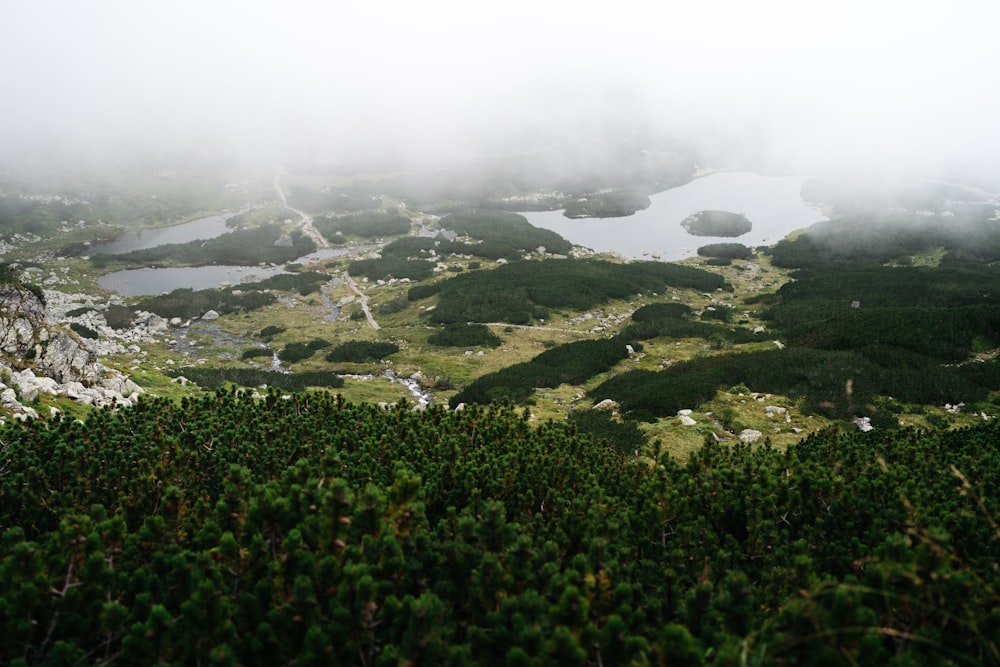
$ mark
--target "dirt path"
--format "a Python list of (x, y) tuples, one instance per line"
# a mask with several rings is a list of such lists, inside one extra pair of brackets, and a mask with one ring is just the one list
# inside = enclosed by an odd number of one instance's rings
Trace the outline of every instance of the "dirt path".
[(289, 205), (280, 184), (281, 172), (279, 171), (276, 175), (274, 181), (274, 186), (281, 201), (282, 206), (300, 216), (301, 220), (301, 227), (303, 234), (312, 240), (318, 249), (326, 249), (331, 247), (329, 243), (326, 239), (314, 226), (311, 217), (304, 212)]
[[(325, 249), (331, 247), (328, 241), (318, 231), (312, 223), (312, 218), (304, 212), (289, 205), (280, 184), (281, 172), (276, 173), (274, 181), (274, 186), (283, 207), (299, 215), (301, 219), (301, 227), (304, 234), (314, 242), (319, 249)], [(369, 308), (367, 295), (363, 292), (353, 277), (345, 272), (345, 277), (350, 288), (359, 298), (365, 316), (372, 328), (378, 330), (380, 326), (375, 319)]]
[(344, 275), (352, 291), (358, 296), (364, 313), (371, 327), (376, 330), (380, 329), (380, 326), (375, 319), (369, 308), (367, 295), (361, 290), (354, 278), (345, 271)]

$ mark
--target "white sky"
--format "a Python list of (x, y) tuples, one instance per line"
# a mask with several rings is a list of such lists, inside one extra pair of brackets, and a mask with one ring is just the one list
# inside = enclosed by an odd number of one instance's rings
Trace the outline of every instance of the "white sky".
[(0, 160), (142, 153), (156, 150), (219, 152), (249, 156), (343, 154), (454, 155), (489, 150), (525, 150), (580, 133), (621, 135), (631, 128), (651, 128), (755, 150), (761, 158), (806, 169), (831, 164), (997, 172), (1000, 167), (1000, 2), (978, 1), (819, 0), (549, 1), (474, 2), (378, 0), (281, 1), (3, 0), (0, 4)]

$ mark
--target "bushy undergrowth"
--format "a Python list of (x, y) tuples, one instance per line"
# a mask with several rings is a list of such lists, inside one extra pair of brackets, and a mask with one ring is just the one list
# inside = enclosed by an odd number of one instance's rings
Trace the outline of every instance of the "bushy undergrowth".
[(482, 324), (452, 323), (444, 326), (444, 328), (428, 337), (428, 343), (433, 346), (470, 347), (480, 346), (487, 347), (498, 347), (501, 343), (501, 339), (486, 326)]
[(273, 387), (280, 390), (300, 392), (313, 387), (338, 388), (343, 386), (344, 380), (332, 372), (306, 372), (290, 373), (242, 367), (223, 367), (217, 368), (195, 367), (185, 367), (168, 373), (175, 377), (182, 376), (204, 388), (212, 390), (231, 384), (247, 387)]
[(350, 341), (338, 345), (327, 353), (326, 360), (332, 362), (355, 362), (378, 361), (399, 351), (399, 346), (391, 342), (367, 341)]
[(1000, 664), (1000, 597), (995, 566), (1000, 557), (999, 506), (988, 490), (1000, 487), (1000, 439), (995, 422), (957, 432), (817, 433), (782, 453), (768, 447), (706, 445), (683, 464), (655, 454), (644, 464), (617, 452), (628, 447), (606, 415), (578, 417), (575, 425), (548, 423), (536, 427), (509, 409), (424, 410), (349, 404), (326, 392), (262, 397), (219, 391), (194, 400), (147, 399), (116, 412), (96, 410), (86, 418), (0, 425), (5, 457), (0, 488), (0, 663), (65, 664), (95, 659), (107, 665), (214, 662), (225, 664), (522, 664), (537, 658), (544, 664), (740, 664), (749, 656), (755, 664)]

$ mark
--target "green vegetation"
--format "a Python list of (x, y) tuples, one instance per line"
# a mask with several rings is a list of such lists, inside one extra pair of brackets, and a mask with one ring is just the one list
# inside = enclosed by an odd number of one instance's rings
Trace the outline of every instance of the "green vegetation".
[(395, 343), (387, 342), (357, 341), (350, 341), (336, 346), (326, 354), (326, 360), (332, 362), (355, 362), (378, 361), (398, 352), (400, 348)]
[(450, 255), (470, 255), (493, 260), (506, 260), (511, 261), (521, 259), (524, 253), (511, 242), (493, 239), (485, 241), (475, 241), (467, 243), (459, 241), (450, 241), (444, 238), (414, 237), (402, 237), (391, 242), (383, 247), (381, 254), (382, 258), (426, 258), (432, 255), (440, 257)]
[(280, 360), (289, 363), (295, 363), (310, 358), (319, 350), (329, 347), (331, 343), (323, 339), (317, 338), (305, 343), (301, 342), (292, 342), (287, 344), (278, 354)]
[(406, 236), (396, 239), (383, 246), (381, 250), (381, 257), (402, 259), (411, 258), (425, 258), (432, 250), (436, 254), (448, 254), (465, 250), (473, 246), (443, 239), (420, 236)]
[(223, 390), (193, 401), (142, 400), (135, 408), (92, 412), (82, 423), (72, 419), (0, 426), (5, 458), (0, 494), (0, 663), (62, 664), (96, 659), (106, 664), (189, 664), (206, 659), (225, 664), (521, 664), (534, 658), (545, 664), (739, 664), (748, 655), (757, 664), (1000, 664), (1000, 596), (995, 568), (1000, 552), (995, 490), (1000, 484), (1000, 428), (994, 422), (956, 432), (818, 433), (783, 452), (767, 447), (706, 445), (683, 464), (661, 456), (641, 464), (617, 452), (628, 444), (594, 435), (613, 418), (594, 415), (533, 428), (511, 409), (412, 410), (350, 404), (328, 393), (250, 396)]
[(740, 259), (744, 260), (749, 259), (753, 256), (753, 251), (745, 245), (737, 243), (716, 243), (699, 247), (697, 251), (698, 255), (703, 257), (727, 259)]
[(76, 322), (73, 322), (69, 324), (70, 329), (82, 338), (93, 339), (98, 339), (99, 335), (96, 331)]
[(415, 287), (409, 291), (409, 299), (416, 300), (438, 293), (439, 298), (437, 307), (430, 316), (438, 323), (471, 322), (508, 322), (514, 324), (526, 324), (532, 319), (546, 318), (549, 308), (567, 308), (584, 310), (614, 298), (621, 298), (647, 291), (660, 291), (668, 286), (709, 291), (728, 288), (725, 280), (716, 274), (687, 266), (655, 262), (638, 262), (619, 264), (598, 260), (553, 259), (541, 261), (529, 261), (506, 264), (491, 271), (480, 271), (459, 275), (433, 285)]
[[(366, 284), (385, 342), (357, 340), (369, 334), (362, 312), (331, 322), (332, 303), (352, 296), (346, 283), (309, 270), (227, 290), (183, 291), (106, 311), (126, 327), (135, 308), (188, 318), (216, 309), (225, 357), (248, 361), (273, 355), (307, 369), (366, 362), (405, 378), (419, 370), (456, 409), (376, 406), (400, 386), (343, 379), (330, 370), (289, 374), (243, 367), (177, 366), (175, 355), (152, 344), (136, 375), (177, 400), (145, 398), (132, 408), (68, 412), (55, 419), (0, 427), (0, 664), (661, 664), (1000, 665), (998, 484), (1000, 363), (994, 357), (1000, 338), (1000, 241), (989, 205), (964, 205), (954, 217), (852, 212), (755, 257), (739, 243), (700, 248), (706, 264), (753, 259), (713, 273), (685, 265), (568, 260), (522, 261), (536, 247), (564, 252), (516, 216), (478, 210), (445, 215), (443, 226), (469, 239), (400, 237), (369, 265), (338, 258), (325, 264), (379, 281), (416, 268), (420, 285)], [(381, 207), (373, 182), (349, 190), (306, 191), (323, 210)], [(401, 224), (410, 217), (376, 213), (337, 218), (341, 235), (391, 235), (360, 222)], [(794, 427), (864, 416), (877, 429), (868, 435), (850, 427), (794, 436)], [(510, 260), (509, 264), (453, 276), (425, 272), (431, 258), (458, 273), (468, 258)], [(762, 393), (796, 419), (785, 424), (752, 415)], [(955, 194), (943, 186), (926, 200), (908, 194), (906, 203), (941, 212)], [(156, 371), (164, 361), (208, 391), (172, 384)], [(353, 404), (318, 387), (354, 388), (371, 404)], [(743, 427), (766, 433), (760, 445), (733, 444)], [(977, 423), (953, 432), (903, 429), (901, 421), (944, 428)], [(502, 343), (483, 322), (535, 323), (504, 328)], [(18, 283), (18, 267), (0, 267), (0, 283)], [(678, 409), (695, 408), (696, 426), (681, 426)], [(463, 207), (442, 187), (440, 209)], [(484, 348), (468, 357), (440, 345)], [(274, 291), (296, 292), (304, 298), (276, 300)], [(247, 335), (274, 346), (248, 348)], [(586, 407), (609, 397), (608, 410)]]
[(586, 196), (570, 201), (565, 204), (564, 216), (571, 218), (579, 218), (590, 217), (594, 218), (623, 217), (631, 215), (650, 206), (651, 202), (647, 194), (627, 190), (622, 191), (591, 193)]
[(745, 215), (719, 210), (704, 210), (687, 217), (681, 222), (681, 226), (690, 234), (696, 236), (731, 237), (736, 237), (748, 233), (752, 228), (752, 224)]
[(197, 266), (213, 264), (255, 266), (262, 262), (284, 264), (315, 250), (315, 244), (297, 229), (286, 235), (278, 224), (271, 224), (258, 227), (230, 232), (209, 240), (198, 240), (180, 244), (164, 244), (152, 248), (111, 255), (105, 254), (94, 254), (90, 260), (99, 268), (114, 262), (134, 266), (149, 266), (169, 262), (176, 265)]
[[(525, 251), (533, 251), (540, 247), (544, 247), (548, 253), (567, 254), (572, 248), (572, 244), (554, 232), (531, 225), (524, 216), (514, 213), (489, 210), (466, 210), (446, 215), (440, 219), (439, 224), (443, 229), (449, 229), (460, 235), (465, 235), (479, 240), (488, 247), (506, 250), (506, 254), (497, 256), (508, 257), (512, 252), (514, 257), (520, 257)], [(494, 251), (487, 254), (485, 250), (473, 254), (484, 257), (492, 257), (498, 253)]]
[(109, 327), (120, 330), (130, 328), (135, 318), (135, 312), (130, 308), (126, 306), (118, 304), (110, 304), (103, 312), (103, 316)]
[(633, 312), (631, 317), (632, 321), (638, 323), (651, 322), (664, 319), (685, 319), (693, 316), (693, 310), (689, 305), (678, 302), (659, 302), (645, 305), (639, 308)]
[(174, 377), (184, 377), (211, 391), (232, 384), (247, 387), (272, 387), (283, 391), (301, 392), (311, 388), (338, 388), (343, 386), (343, 380), (334, 373), (328, 372), (308, 372), (288, 373), (241, 367), (185, 367), (168, 373)]
[(272, 358), (274, 353), (272, 350), (266, 347), (252, 347), (254, 348), (249, 348), (243, 351), (240, 356), (241, 360), (245, 361), (247, 360), (265, 357)]
[(60, 222), (64, 220), (75, 220), (90, 217), (90, 209), (83, 202), (67, 203), (60, 201), (40, 201), (8, 195), (0, 195), (0, 238), (10, 239), (16, 235), (50, 236), (60, 228)]
[(348, 266), (348, 272), (353, 275), (366, 277), (372, 280), (381, 280), (394, 278), (418, 281), (425, 280), (433, 276), (434, 263), (426, 260), (410, 259), (400, 259), (393, 257), (384, 257), (380, 258), (362, 259), (351, 261)]
[(411, 220), (403, 215), (377, 211), (367, 211), (336, 217), (326, 217), (314, 219), (314, 225), (323, 235), (328, 240), (334, 243), (343, 242), (345, 236), (355, 236), (370, 239), (389, 236), (397, 236), (410, 233)]
[(826, 264), (882, 263), (940, 249), (945, 253), (942, 262), (994, 262), (1000, 260), (1000, 226), (990, 219), (994, 214), (994, 206), (974, 208), (962, 215), (947, 215), (941, 214), (916, 216), (906, 212), (867, 212), (815, 224), (794, 239), (781, 240), (772, 250), (773, 263), (780, 267), (822, 269)]
[(646, 437), (634, 421), (625, 421), (615, 418), (610, 412), (595, 409), (591, 410), (576, 410), (569, 414), (568, 423), (574, 426), (583, 437), (589, 438), (592, 445), (596, 447), (611, 447), (620, 455), (628, 456), (635, 455), (644, 450), (646, 443)]
[(509, 401), (522, 402), (529, 398), (535, 388), (544, 387), (553, 388), (563, 383), (581, 384), (597, 374), (608, 370), (628, 356), (627, 347), (630, 341), (622, 337), (604, 339), (577, 341), (548, 349), (527, 362), (511, 365), (491, 374), (480, 376), (452, 398), (450, 402), (452, 408), (462, 403), (487, 403)]
[(260, 330), (260, 337), (265, 340), (268, 340), (287, 331), (285, 327), (274, 325), (269, 325)]
[(331, 279), (330, 275), (320, 272), (308, 271), (291, 273), (283, 273), (271, 276), (261, 281), (242, 283), (236, 288), (242, 291), (254, 290), (259, 291), (273, 290), (284, 291), (295, 291), (304, 297), (319, 290), (322, 285)]
[(141, 298), (136, 304), (136, 308), (154, 313), (168, 319), (176, 317), (183, 319), (199, 317), (209, 310), (213, 310), (221, 314), (250, 311), (264, 307), (277, 301), (275, 294), (253, 290), (247, 291), (241, 287), (216, 289), (194, 290), (187, 288), (179, 288), (165, 295), (159, 295)]
[(21, 269), (17, 266), (7, 263), (0, 262), (0, 285), (9, 285), (13, 287), (30, 291), (39, 301), (43, 305), (47, 304), (44, 293), (40, 286), (24, 281), (22, 277)]
[(452, 323), (444, 326), (444, 328), (428, 337), (428, 343), (433, 346), (448, 347), (474, 347), (478, 346), (489, 347), (498, 347), (502, 344), (500, 338), (485, 325), (481, 324), (459, 323)]

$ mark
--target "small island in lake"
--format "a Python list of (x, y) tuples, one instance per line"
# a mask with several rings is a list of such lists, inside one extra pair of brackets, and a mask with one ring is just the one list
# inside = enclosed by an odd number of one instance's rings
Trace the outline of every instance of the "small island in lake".
[(752, 223), (745, 215), (721, 210), (703, 210), (689, 216), (682, 221), (681, 225), (689, 234), (697, 236), (728, 237), (738, 237), (751, 231)]

